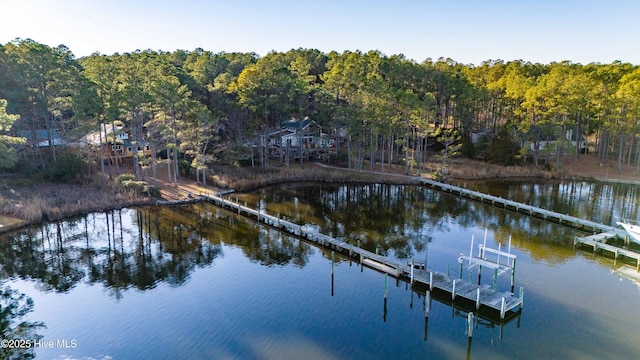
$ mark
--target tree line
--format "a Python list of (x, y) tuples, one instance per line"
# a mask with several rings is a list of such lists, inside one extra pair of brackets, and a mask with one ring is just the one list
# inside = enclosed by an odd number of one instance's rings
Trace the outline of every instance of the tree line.
[[(420, 64), (401, 55), (386, 56), (378, 51), (350, 51), (325, 53), (314, 49), (293, 49), (287, 52), (272, 52), (262, 57), (252, 53), (215, 53), (201, 49), (168, 52), (148, 50), (112, 55), (95, 54), (77, 59), (65, 45), (51, 47), (29, 39), (17, 39), (0, 47), (0, 100), (0, 147), (1, 168), (28, 170), (45, 174), (69, 161), (66, 151), (55, 146), (33, 147), (22, 145), (16, 131), (55, 130), (67, 139), (77, 139), (102, 124), (123, 125), (136, 143), (150, 144), (154, 155), (133, 157), (137, 177), (153, 180), (159, 153), (169, 165), (170, 178), (177, 182), (182, 162), (204, 180), (212, 164), (239, 162), (255, 158), (256, 135), (278, 127), (283, 120), (308, 116), (325, 129), (345, 129), (346, 136), (338, 146), (345, 149), (348, 166), (362, 169), (365, 164), (387, 166), (400, 163), (421, 169), (437, 148), (453, 152), (459, 144), (464, 155), (501, 163), (541, 163), (551, 157), (574, 154), (576, 162), (583, 149), (578, 139), (583, 134), (592, 140), (590, 146), (602, 160), (617, 159), (618, 169), (635, 166), (640, 172), (640, 67), (623, 62), (578, 64), (566, 61), (543, 64), (520, 61), (489, 60), (477, 65), (460, 64), (451, 59), (427, 59)], [(101, 141), (115, 141), (112, 134), (100, 133)]]

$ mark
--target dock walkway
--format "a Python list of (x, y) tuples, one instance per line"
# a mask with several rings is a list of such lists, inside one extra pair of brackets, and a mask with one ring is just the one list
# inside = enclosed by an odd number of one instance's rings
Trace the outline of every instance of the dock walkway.
[(574, 246), (578, 245), (582, 246), (586, 245), (592, 247), (594, 254), (599, 250), (609, 252), (613, 254), (616, 261), (621, 256), (623, 256), (632, 259), (636, 261), (636, 272), (640, 272), (640, 253), (613, 245), (607, 243), (608, 240), (617, 238), (618, 234), (606, 233), (602, 233), (584, 237), (576, 237), (574, 240)]
[(384, 256), (373, 253), (354, 245), (321, 233), (317, 229), (310, 226), (301, 225), (270, 215), (263, 211), (251, 208), (221, 197), (213, 195), (202, 195), (203, 199), (215, 205), (285, 232), (315, 243), (323, 247), (333, 250), (358, 261), (363, 265), (404, 281), (410, 282), (426, 287), (431, 291), (435, 290), (450, 294), (452, 301), (459, 297), (474, 302), (477, 310), (482, 306), (500, 313), (500, 318), (504, 319), (507, 312), (512, 311), (519, 311), (523, 304), (523, 289), (517, 298), (512, 292), (498, 292), (487, 285), (483, 286), (452, 277), (443, 273), (425, 270), (417, 272), (410, 266)]
[(460, 187), (427, 179), (419, 180), (425, 185), (434, 189), (455, 194), (459, 196), (500, 207), (549, 221), (555, 221), (559, 223), (594, 232), (598, 231), (602, 232), (613, 233), (620, 237), (624, 237), (624, 230), (618, 228), (552, 211), (526, 204)]

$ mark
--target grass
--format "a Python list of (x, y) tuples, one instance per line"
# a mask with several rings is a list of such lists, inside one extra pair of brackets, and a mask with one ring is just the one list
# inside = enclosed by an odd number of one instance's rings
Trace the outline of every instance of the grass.
[(139, 204), (150, 203), (152, 200), (113, 186), (100, 187), (95, 185), (60, 184), (42, 183), (29, 183), (20, 182), (9, 185), (2, 183), (0, 190), (0, 214), (6, 218), (20, 219), (26, 224), (38, 223), (44, 220), (58, 220), (70, 216)]
[(368, 183), (376, 182), (379, 183), (417, 183), (416, 180), (405, 177), (388, 176), (366, 172), (355, 172), (346, 170), (331, 168), (321, 168), (310, 164), (303, 166), (296, 165), (287, 168), (283, 167), (272, 167), (263, 169), (251, 168), (231, 168), (225, 169), (221, 175), (217, 175), (213, 177), (214, 185), (221, 188), (230, 188), (240, 191), (247, 191), (258, 188), (285, 182), (297, 182), (308, 181), (315, 182)]
[[(477, 161), (465, 159), (456, 159), (454, 163), (449, 164), (447, 171), (447, 177), (462, 180), (472, 180), (496, 178), (533, 177), (550, 179), (564, 177), (564, 174), (557, 171), (551, 171), (545, 170), (539, 167), (527, 166), (503, 166)], [(427, 167), (433, 169), (440, 169), (442, 163), (427, 163)]]

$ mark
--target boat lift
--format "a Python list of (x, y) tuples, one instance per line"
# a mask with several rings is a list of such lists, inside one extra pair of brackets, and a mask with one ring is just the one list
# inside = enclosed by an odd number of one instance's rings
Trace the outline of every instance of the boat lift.
[(510, 235), (507, 252), (502, 251), (501, 244), (498, 245), (498, 249), (486, 248), (487, 232), (485, 229), (484, 242), (478, 246), (477, 256), (473, 256), (474, 240), (474, 236), (472, 235), (469, 257), (462, 254), (459, 255), (458, 260), (460, 267), (459, 275), (462, 277), (462, 270), (465, 260), (468, 264), (468, 270), (478, 267), (478, 275), (477, 282), (479, 286), (481, 282), (481, 277), (482, 267), (492, 268), (494, 272), (493, 281), (493, 285), (494, 291), (497, 287), (497, 280), (500, 275), (506, 272), (510, 272), (511, 276), (511, 291), (513, 294), (515, 282), (515, 274), (516, 260), (517, 256), (510, 253), (511, 245), (511, 237)]

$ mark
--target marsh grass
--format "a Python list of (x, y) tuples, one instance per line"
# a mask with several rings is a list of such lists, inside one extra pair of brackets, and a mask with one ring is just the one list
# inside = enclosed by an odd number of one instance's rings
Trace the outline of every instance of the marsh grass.
[(240, 191), (248, 191), (254, 189), (284, 182), (332, 182), (369, 183), (373, 182), (384, 183), (398, 183), (407, 184), (418, 183), (415, 179), (403, 176), (399, 177), (393, 174), (383, 175), (363, 171), (357, 172), (347, 170), (331, 168), (320, 168), (313, 165), (308, 166), (276, 167), (262, 169), (248, 168), (237, 168), (227, 169), (219, 175), (212, 177), (215, 186), (222, 188), (230, 188)]
[[(503, 166), (482, 162), (464, 159), (458, 159), (447, 168), (447, 178), (466, 180), (472, 180), (498, 178), (515, 178), (519, 177), (524, 178), (559, 178), (566, 177), (566, 175), (556, 170), (552, 171), (538, 167), (528, 166)], [(427, 167), (435, 170), (440, 169), (441, 163), (428, 163)]]
[(114, 186), (99, 187), (94, 185), (55, 184), (41, 183), (43, 184), (18, 185), (4, 186), (0, 196), (0, 214), (9, 217), (19, 218), (28, 223), (36, 223), (46, 220), (57, 220), (70, 216), (114, 208), (120, 208), (131, 205), (151, 203), (153, 200)]

